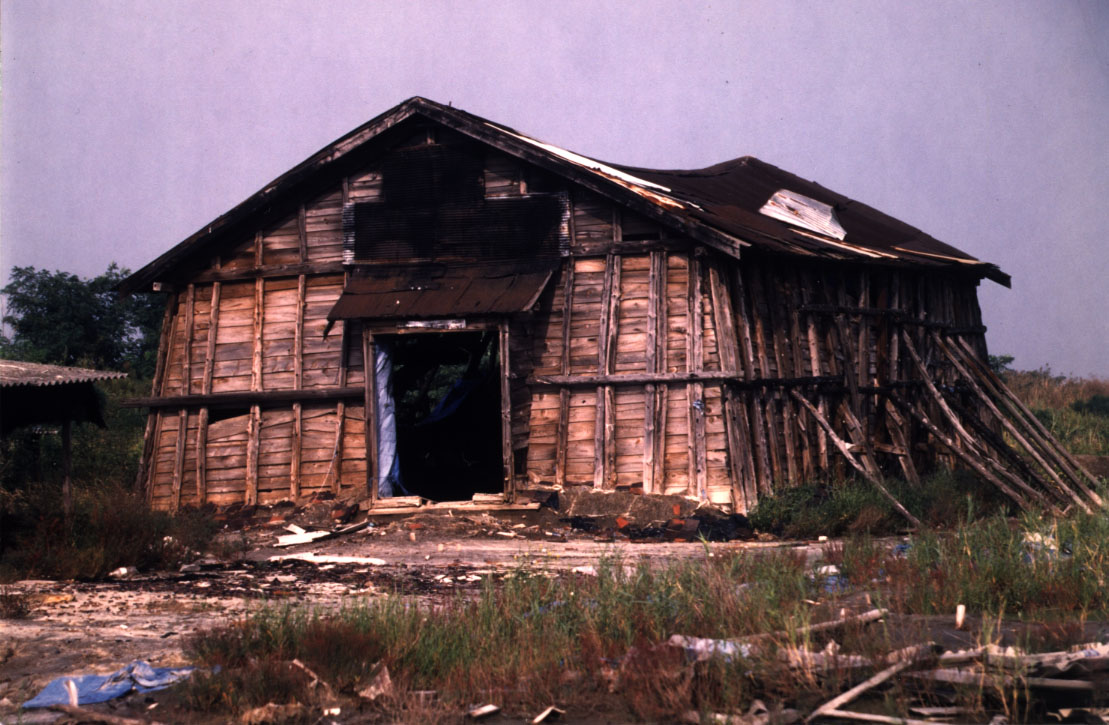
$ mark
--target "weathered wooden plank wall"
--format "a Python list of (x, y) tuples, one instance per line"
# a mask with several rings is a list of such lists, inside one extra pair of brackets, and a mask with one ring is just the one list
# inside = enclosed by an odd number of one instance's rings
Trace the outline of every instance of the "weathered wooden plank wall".
[[(918, 399), (922, 368), (936, 381), (954, 383), (959, 373), (936, 344), (935, 331), (958, 336), (980, 360), (987, 353), (973, 279), (914, 270), (745, 255), (741, 261), (709, 251), (591, 193), (571, 188), (570, 247), (533, 314), (504, 321), (502, 355), (511, 365), (504, 383), (507, 487), (579, 485), (689, 495), (749, 511), (759, 497), (806, 479), (842, 476), (849, 470), (833, 441), (848, 442), (866, 471), (899, 473), (912, 479), (932, 464), (957, 462), (967, 439), (955, 435), (948, 450), (929, 445), (929, 431), (893, 403), (894, 391)], [(345, 203), (381, 198), (383, 177), (376, 167), (355, 171), (290, 207), (283, 217), (229, 245), (208, 266), (181, 280), (169, 304), (153, 394), (161, 397), (362, 387), (366, 381), (362, 327), (356, 320), (338, 324), (325, 337), (326, 316), (344, 288), (342, 210)], [(169, 509), (201, 503), (266, 502), (348, 490), (365, 491), (374, 428), (365, 426), (366, 401), (360, 396), (210, 409), (205, 404), (157, 409), (148, 420), (144, 468), (151, 505)], [(484, 182), (488, 197), (565, 190), (561, 182), (492, 151), (486, 155)], [(950, 417), (935, 397), (919, 397), (921, 412), (933, 421)], [(401, 145), (426, 143), (436, 135), (422, 130)]]

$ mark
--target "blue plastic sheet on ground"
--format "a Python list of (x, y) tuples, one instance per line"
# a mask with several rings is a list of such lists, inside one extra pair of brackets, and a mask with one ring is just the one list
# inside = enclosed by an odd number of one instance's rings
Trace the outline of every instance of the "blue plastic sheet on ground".
[(23, 704), (23, 708), (39, 708), (62, 704), (69, 704), (69, 697), (65, 684), (71, 680), (77, 688), (78, 705), (102, 703), (125, 695), (132, 691), (147, 692), (166, 688), (190, 676), (194, 669), (190, 667), (176, 668), (156, 668), (141, 660), (137, 660), (109, 675), (84, 675), (60, 677), (52, 681), (36, 696)]

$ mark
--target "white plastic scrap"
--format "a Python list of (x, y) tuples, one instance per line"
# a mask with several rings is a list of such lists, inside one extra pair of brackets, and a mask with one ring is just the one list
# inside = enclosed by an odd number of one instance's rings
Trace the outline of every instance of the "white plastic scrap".
[(686, 653), (686, 655), (696, 661), (702, 661), (717, 657), (722, 657), (728, 662), (738, 656), (743, 657), (749, 657), (754, 650), (750, 644), (729, 640), (703, 638), (674, 634), (668, 640), (670, 645), (682, 648)]

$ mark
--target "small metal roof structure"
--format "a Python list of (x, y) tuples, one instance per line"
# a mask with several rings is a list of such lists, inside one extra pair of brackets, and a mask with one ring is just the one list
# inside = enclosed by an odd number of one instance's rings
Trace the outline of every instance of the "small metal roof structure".
[[(179, 266), (224, 241), (284, 212), (284, 205), (310, 189), (319, 188), (373, 158), (397, 139), (394, 131), (414, 117), (434, 122), (568, 180), (625, 206), (696, 241), (738, 258), (745, 249), (787, 255), (935, 269), (959, 270), (1009, 286), (1011, 277), (995, 265), (975, 258), (873, 208), (747, 155), (700, 170), (657, 170), (618, 165), (596, 160), (539, 140), (467, 112), (420, 97), (412, 97), (317, 152), (120, 283), (119, 288), (125, 293), (141, 290), (172, 275)], [(831, 235), (814, 231), (811, 223), (789, 223), (787, 215), (762, 211), (773, 200), (803, 198), (811, 209), (829, 208), (825, 215), (836, 220), (840, 229)]]
[(88, 422), (104, 425), (100, 399), (93, 385), (94, 381), (125, 378), (127, 373), (8, 360), (0, 360), (0, 434), (6, 435), (16, 428), (27, 425), (46, 424), (61, 424), (67, 421)]

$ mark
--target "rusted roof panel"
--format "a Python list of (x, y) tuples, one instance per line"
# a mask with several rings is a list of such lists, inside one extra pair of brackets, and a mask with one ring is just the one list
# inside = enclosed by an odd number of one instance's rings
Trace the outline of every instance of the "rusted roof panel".
[[(326, 147), (119, 284), (124, 292), (141, 289), (151, 282), (178, 274), (178, 266), (224, 239), (256, 228), (262, 217), (294, 206), (305, 187), (317, 188), (327, 177), (336, 179), (356, 162), (364, 163), (389, 146), (389, 136), (415, 116), (438, 123), (608, 197), (697, 240), (737, 256), (745, 246), (776, 253), (860, 261), (873, 260), (899, 265), (965, 270), (1008, 286), (1011, 278), (996, 266), (976, 259), (884, 213), (752, 157), (742, 157), (700, 170), (656, 170), (606, 163), (548, 144), (464, 111), (415, 96)], [(842, 240), (816, 234), (758, 212), (781, 191), (803, 196), (831, 207), (844, 232)]]
[(532, 308), (552, 274), (557, 261), (553, 263), (536, 264), (458, 265), (427, 265), (363, 269), (348, 282), (340, 298), (329, 313), (328, 320), (364, 318), (391, 318), (420, 319), (474, 316), (520, 312)]
[(18, 361), (0, 360), (0, 387), (31, 386), (38, 387), (63, 385), (112, 379), (126, 378), (128, 373), (109, 371), (102, 371), (83, 368), (52, 365)]

